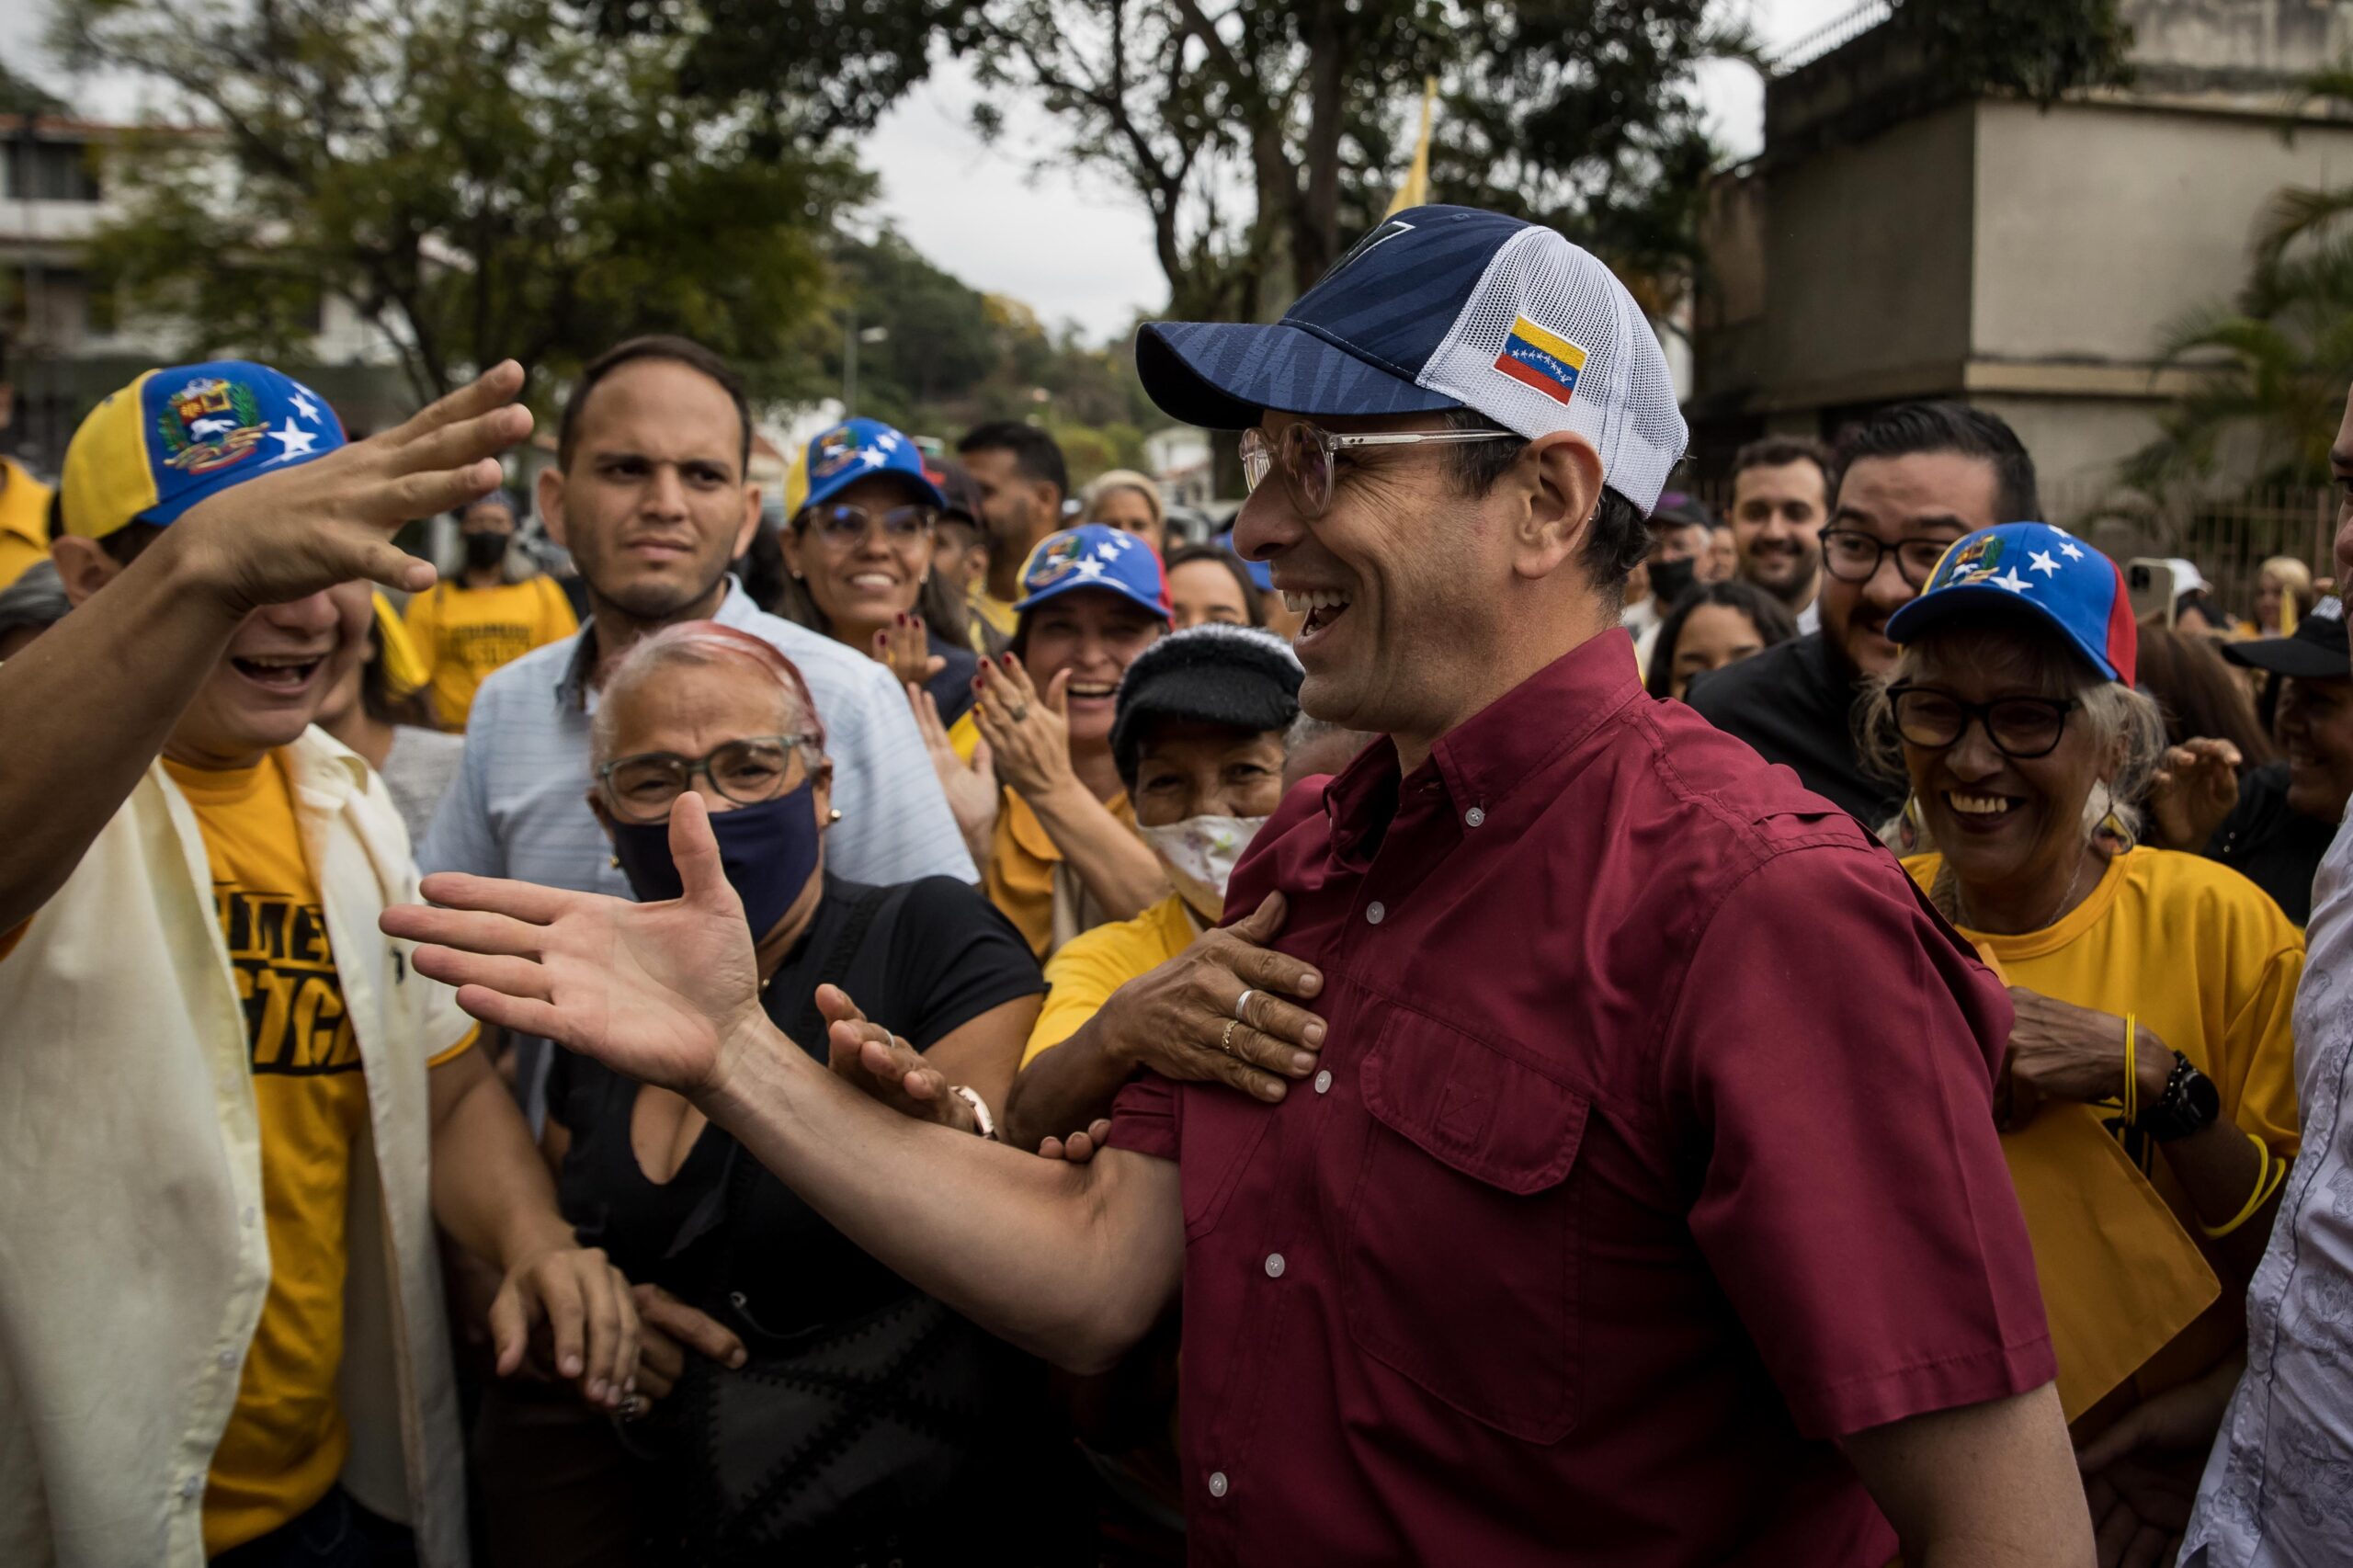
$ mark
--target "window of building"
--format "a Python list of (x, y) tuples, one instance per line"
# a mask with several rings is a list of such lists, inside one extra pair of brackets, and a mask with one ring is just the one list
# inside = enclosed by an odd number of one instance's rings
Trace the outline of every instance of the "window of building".
[(87, 144), (17, 138), (7, 142), (0, 168), (5, 174), (7, 199), (93, 202), (100, 199), (100, 187)]

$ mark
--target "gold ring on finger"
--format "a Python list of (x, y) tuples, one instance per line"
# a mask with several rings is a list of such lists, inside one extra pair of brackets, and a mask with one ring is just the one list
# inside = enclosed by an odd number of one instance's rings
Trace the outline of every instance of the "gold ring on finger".
[(1240, 1027), (1240, 1019), (1231, 1019), (1226, 1022), (1221, 1040), (1220, 1049), (1229, 1055), (1233, 1054), (1233, 1040), (1235, 1030)]

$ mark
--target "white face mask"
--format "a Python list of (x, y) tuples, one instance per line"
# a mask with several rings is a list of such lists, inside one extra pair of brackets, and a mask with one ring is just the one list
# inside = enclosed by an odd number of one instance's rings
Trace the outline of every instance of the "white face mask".
[(1164, 826), (1140, 826), (1138, 830), (1167, 871), (1173, 885), (1189, 906), (1205, 920), (1213, 923), (1222, 916), (1228, 881), (1234, 867), (1267, 818), (1199, 815)]

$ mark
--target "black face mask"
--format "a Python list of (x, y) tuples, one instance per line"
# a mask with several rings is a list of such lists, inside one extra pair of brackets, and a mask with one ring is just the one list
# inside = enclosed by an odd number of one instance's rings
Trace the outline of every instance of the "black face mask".
[(1658, 561), (1651, 562), (1648, 569), (1651, 588), (1662, 610), (1671, 608), (1691, 586), (1695, 579), (1696, 561), (1688, 558), (1675, 561)]
[(474, 570), (484, 570), (503, 562), (510, 541), (510, 536), (497, 532), (477, 531), (461, 534), (466, 567)]

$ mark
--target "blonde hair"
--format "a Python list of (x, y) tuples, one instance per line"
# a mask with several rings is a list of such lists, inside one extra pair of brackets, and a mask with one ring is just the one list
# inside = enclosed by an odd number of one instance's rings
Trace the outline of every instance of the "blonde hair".
[[(1870, 681), (1856, 717), (1856, 733), (1861, 757), (1870, 771), (1894, 781), (1909, 780), (1889, 692), (1915, 676), (1928, 650), (1949, 662), (1987, 655), (2022, 657), (2038, 687), (2073, 696), (2097, 745), (2118, 757), (2115, 766), (2086, 796), (2082, 827), (2087, 840), (2096, 843), (2111, 814), (2129, 840), (2137, 841), (2143, 823), (2142, 804), (2167, 745), (2162, 713), (2153, 699), (2127, 685), (2106, 678), (2056, 636), (2013, 622), (2006, 625), (1978, 624), (1932, 631), (1903, 649), (1891, 673)], [(1909, 795), (1905, 808), (1878, 829), (1882, 843), (1908, 853), (1928, 853), (1936, 848), (1925, 822), (1914, 817), (1915, 841), (1902, 846)]]
[(1114, 469), (1100, 474), (1087, 484), (1083, 494), (1083, 521), (1096, 521), (1097, 506), (1111, 492), (1121, 489), (1134, 489), (1143, 496), (1152, 514), (1155, 527), (1165, 526), (1165, 505), (1156, 482), (1139, 471)]
[(750, 665), (777, 682), (782, 699), (781, 731), (802, 735), (804, 757), (813, 768), (823, 762), (825, 740), (823, 724), (798, 668), (781, 653), (760, 637), (709, 619), (671, 624), (640, 639), (623, 653), (599, 691), (598, 706), (591, 720), (592, 757), (597, 765), (611, 760), (616, 739), (618, 699), (639, 685), (670, 668), (733, 664)]

